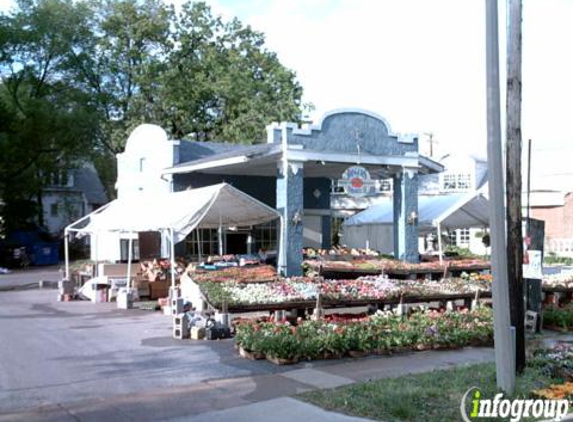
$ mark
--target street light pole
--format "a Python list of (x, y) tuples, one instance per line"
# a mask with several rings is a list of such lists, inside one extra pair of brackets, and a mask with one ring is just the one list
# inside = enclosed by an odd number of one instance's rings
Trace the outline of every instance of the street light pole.
[(494, 333), (497, 386), (509, 394), (513, 394), (515, 387), (515, 362), (512, 344), (509, 309), (509, 296), (507, 272), (505, 232), (503, 182), (501, 144), (499, 67), (498, 14), (498, 0), (486, 0), (486, 64), (487, 86), (487, 148), (488, 156), (489, 200), (492, 275), (493, 273), (492, 293), (494, 316)]

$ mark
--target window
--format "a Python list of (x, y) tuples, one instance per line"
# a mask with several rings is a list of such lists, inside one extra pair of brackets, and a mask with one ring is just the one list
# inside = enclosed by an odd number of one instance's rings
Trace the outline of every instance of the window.
[(445, 174), (443, 177), (442, 188), (444, 191), (455, 190), (456, 188), (456, 175), (450, 174)]
[[(393, 192), (393, 178), (377, 180), (374, 181), (374, 193), (385, 192)], [(331, 186), (331, 194), (346, 194), (345, 186), (339, 186), (337, 182), (333, 182)]]
[(186, 254), (196, 257), (200, 256), (217, 255), (218, 253), (218, 235), (216, 229), (198, 229), (192, 231), (186, 239)]
[(253, 238), (254, 243), (253, 252), (258, 252), (259, 249), (264, 249), (265, 251), (272, 250), (277, 250), (277, 225), (276, 221), (265, 224), (256, 226), (252, 228), (251, 234)]
[(50, 215), (53, 217), (57, 217), (58, 215), (58, 203), (52, 203), (50, 206)]
[(459, 246), (468, 247), (470, 242), (470, 228), (465, 228), (463, 229), (459, 229), (451, 231), (449, 233), (450, 244), (452, 245)]
[(451, 231), (449, 231), (448, 236), (449, 236), (449, 240), (451, 245), (457, 245), (457, 231), (455, 230)]
[[(120, 258), (122, 262), (128, 262), (129, 243), (129, 239), (120, 239)], [(139, 260), (139, 244), (138, 240), (134, 239), (132, 243), (132, 254), (131, 259), (135, 261)]]
[(54, 187), (73, 187), (73, 175), (65, 169), (60, 169), (62, 170), (57, 170), (51, 171), (45, 174), (45, 178), (47, 185)]
[(139, 172), (143, 172), (144, 171), (145, 163), (145, 159), (146, 161), (145, 157), (141, 157), (143, 158), (140, 158), (139, 163)]
[[(245, 236), (245, 241), (244, 245), (246, 249), (246, 236), (249, 232), (252, 237), (252, 253), (256, 253), (261, 249), (268, 251), (277, 249), (277, 240), (278, 236), (277, 227), (277, 222), (271, 222), (266, 224), (255, 226), (251, 228), (247, 227), (227, 232), (228, 236), (235, 235), (241, 235)], [(218, 236), (217, 229), (199, 229), (191, 232), (186, 239), (186, 255), (195, 258), (201, 257), (202, 259), (210, 255), (218, 255)], [(223, 237), (224, 245), (229, 241), (229, 251), (233, 249), (231, 243), (235, 244), (224, 235)]]
[(442, 176), (442, 184), (441, 182), (442, 191), (465, 191), (473, 189), (472, 176), (470, 173), (443, 173)]
[(459, 236), (459, 244), (462, 245), (469, 245), (470, 241), (470, 229), (468, 228), (464, 228), (466, 229), (460, 229), (458, 230)]
[(377, 182), (378, 191), (381, 192), (392, 192), (393, 190), (393, 180), (391, 179), (384, 179)]

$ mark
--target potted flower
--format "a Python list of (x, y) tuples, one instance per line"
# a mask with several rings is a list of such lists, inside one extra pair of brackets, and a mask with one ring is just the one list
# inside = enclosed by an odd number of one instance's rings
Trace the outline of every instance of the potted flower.
[(256, 322), (254, 323), (243, 322), (238, 325), (235, 340), (236, 343), (239, 347), (239, 353), (244, 358), (256, 360), (259, 359), (264, 359), (264, 354), (262, 351), (262, 341), (263, 339), (261, 331), (261, 324)]
[(292, 329), (296, 330), (296, 327), (291, 327), (289, 323), (285, 322), (286, 323), (274, 323), (271, 331), (265, 340), (263, 349), (264, 349), (267, 360), (280, 365), (293, 364), (298, 362), (300, 354), (300, 347), (296, 336)]

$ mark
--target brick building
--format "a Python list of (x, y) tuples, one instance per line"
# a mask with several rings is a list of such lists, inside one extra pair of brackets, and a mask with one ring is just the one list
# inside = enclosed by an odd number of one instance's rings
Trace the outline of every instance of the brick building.
[(560, 256), (568, 256), (573, 257), (573, 192), (565, 193), (558, 191), (541, 190), (531, 192), (531, 217), (545, 221), (545, 244), (546, 252), (552, 252)]

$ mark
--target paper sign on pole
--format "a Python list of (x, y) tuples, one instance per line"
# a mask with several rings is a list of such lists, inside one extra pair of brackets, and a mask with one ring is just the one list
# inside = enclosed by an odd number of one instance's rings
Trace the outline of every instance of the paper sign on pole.
[(537, 250), (529, 250), (525, 252), (528, 254), (528, 264), (523, 265), (523, 278), (534, 279), (542, 279), (542, 255), (541, 251)]

